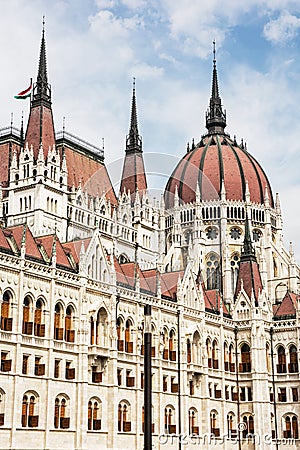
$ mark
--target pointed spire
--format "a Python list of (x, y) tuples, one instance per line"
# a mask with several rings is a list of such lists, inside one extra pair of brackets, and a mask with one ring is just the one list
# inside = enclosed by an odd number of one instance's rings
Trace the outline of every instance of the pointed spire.
[(32, 102), (33, 104), (42, 102), (51, 103), (51, 89), (48, 83), (47, 71), (46, 54), (45, 30), (45, 16), (43, 16), (43, 20), (42, 35), (39, 60), (39, 65), (38, 70), (37, 81), (34, 86), (33, 94), (33, 98)]
[(245, 187), (245, 199), (247, 203), (250, 203), (250, 197), (249, 184), (247, 179), (246, 178)]
[(213, 41), (213, 68), (212, 85), (212, 89), (209, 107), (206, 114), (206, 127), (211, 135), (213, 133), (218, 133), (223, 134), (226, 126), (226, 112), (222, 110), (221, 97), (220, 99), (219, 93), (217, 73), (216, 62), (216, 56), (215, 41)]
[(20, 133), (21, 145), (24, 145), (24, 119), (23, 121), (24, 117), (24, 111), (22, 111), (21, 120), (21, 128)]
[(131, 119), (129, 133), (126, 140), (126, 152), (142, 152), (142, 139), (138, 132), (137, 110), (136, 101), (136, 97), (135, 76), (133, 79), (133, 91), (132, 98), (131, 115)]
[(221, 195), (221, 199), (222, 201), (226, 201), (226, 192), (224, 178), (222, 178), (221, 185), (221, 189), (220, 193)]
[(241, 260), (247, 260), (255, 258), (255, 251), (253, 246), (252, 243), (250, 232), (250, 228), (249, 223), (248, 214), (246, 211), (245, 230), (245, 234), (242, 251), (241, 254)]

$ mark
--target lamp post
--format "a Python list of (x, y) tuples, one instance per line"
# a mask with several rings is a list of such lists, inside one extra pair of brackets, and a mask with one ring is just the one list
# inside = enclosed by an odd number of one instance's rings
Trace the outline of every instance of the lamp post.
[(151, 323), (151, 305), (148, 304), (144, 306), (144, 450), (152, 450), (152, 384), (151, 361), (151, 348), (152, 344)]

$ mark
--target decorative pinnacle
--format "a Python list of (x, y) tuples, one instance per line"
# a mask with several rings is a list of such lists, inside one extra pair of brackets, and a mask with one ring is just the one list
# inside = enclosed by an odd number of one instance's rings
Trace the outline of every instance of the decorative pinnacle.
[(253, 246), (252, 243), (250, 232), (249, 220), (248, 216), (248, 212), (246, 212), (245, 229), (245, 234), (241, 256), (243, 260), (248, 259), (255, 258), (255, 251)]
[(40, 51), (39, 62), (37, 81), (34, 87), (33, 96), (33, 101), (39, 101), (43, 100), (51, 103), (51, 91), (50, 87), (48, 83), (47, 71), (46, 54), (45, 31), (45, 16), (43, 16), (42, 27), (42, 35)]
[(221, 99), (219, 95), (218, 80), (217, 76), (216, 59), (216, 52), (215, 41), (213, 41), (213, 65), (212, 88), (210, 102), (210, 104), (206, 114), (206, 127), (209, 133), (223, 133), (226, 126), (226, 113), (222, 109)]
[(136, 101), (136, 79), (137, 78), (133, 77), (133, 91), (132, 98), (131, 115), (131, 119), (129, 133), (126, 140), (126, 152), (142, 152), (142, 141), (141, 137), (138, 132), (137, 110)]

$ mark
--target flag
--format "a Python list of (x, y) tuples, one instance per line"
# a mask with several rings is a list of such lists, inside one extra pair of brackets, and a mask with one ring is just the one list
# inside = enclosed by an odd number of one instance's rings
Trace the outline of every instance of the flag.
[(30, 80), (30, 86), (26, 89), (20, 92), (16, 95), (13, 97), (16, 99), (24, 99), (28, 98), (31, 94), (32, 86), (32, 77)]

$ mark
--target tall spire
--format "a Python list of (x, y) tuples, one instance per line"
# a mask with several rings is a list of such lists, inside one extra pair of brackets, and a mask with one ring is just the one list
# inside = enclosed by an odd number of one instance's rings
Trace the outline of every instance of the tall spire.
[(126, 145), (122, 176), (120, 186), (120, 195), (122, 195), (125, 189), (126, 194), (130, 190), (132, 203), (133, 205), (137, 190), (140, 195), (145, 194), (147, 190), (147, 183), (144, 165), (142, 147), (142, 139), (138, 132), (137, 114), (136, 99), (135, 78), (133, 80), (133, 90), (131, 108), (131, 116), (129, 133), (126, 138)]
[(136, 99), (136, 95), (135, 78), (133, 78), (133, 92), (132, 96), (131, 117), (129, 133), (127, 136), (126, 141), (126, 152), (142, 152), (142, 139), (138, 132), (137, 112)]
[(254, 247), (253, 247), (251, 238), (249, 222), (248, 214), (246, 211), (245, 229), (245, 233), (242, 251), (241, 254), (241, 259), (245, 260), (245, 259), (249, 260), (250, 259), (255, 258), (255, 252)]
[(39, 64), (38, 70), (37, 81), (34, 86), (32, 104), (43, 101), (47, 103), (51, 103), (51, 88), (48, 83), (47, 70), (46, 53), (45, 30), (45, 17), (43, 16), (42, 36), (40, 49)]
[(223, 134), (226, 126), (226, 112), (222, 110), (221, 97), (220, 99), (219, 93), (217, 73), (216, 62), (216, 56), (215, 41), (213, 41), (213, 68), (212, 85), (212, 89), (209, 108), (206, 113), (206, 127), (211, 135), (213, 133), (218, 133)]
[(45, 28), (45, 20), (43, 16), (42, 35), (39, 58), (39, 62), (37, 80), (34, 84), (29, 117), (25, 138), (25, 142), (33, 146), (34, 153), (34, 157), (37, 158), (41, 144), (42, 143), (44, 151), (44, 157), (46, 158), (49, 147), (52, 148), (55, 143), (55, 137), (54, 124), (51, 103), (51, 88), (48, 83), (46, 57)]

